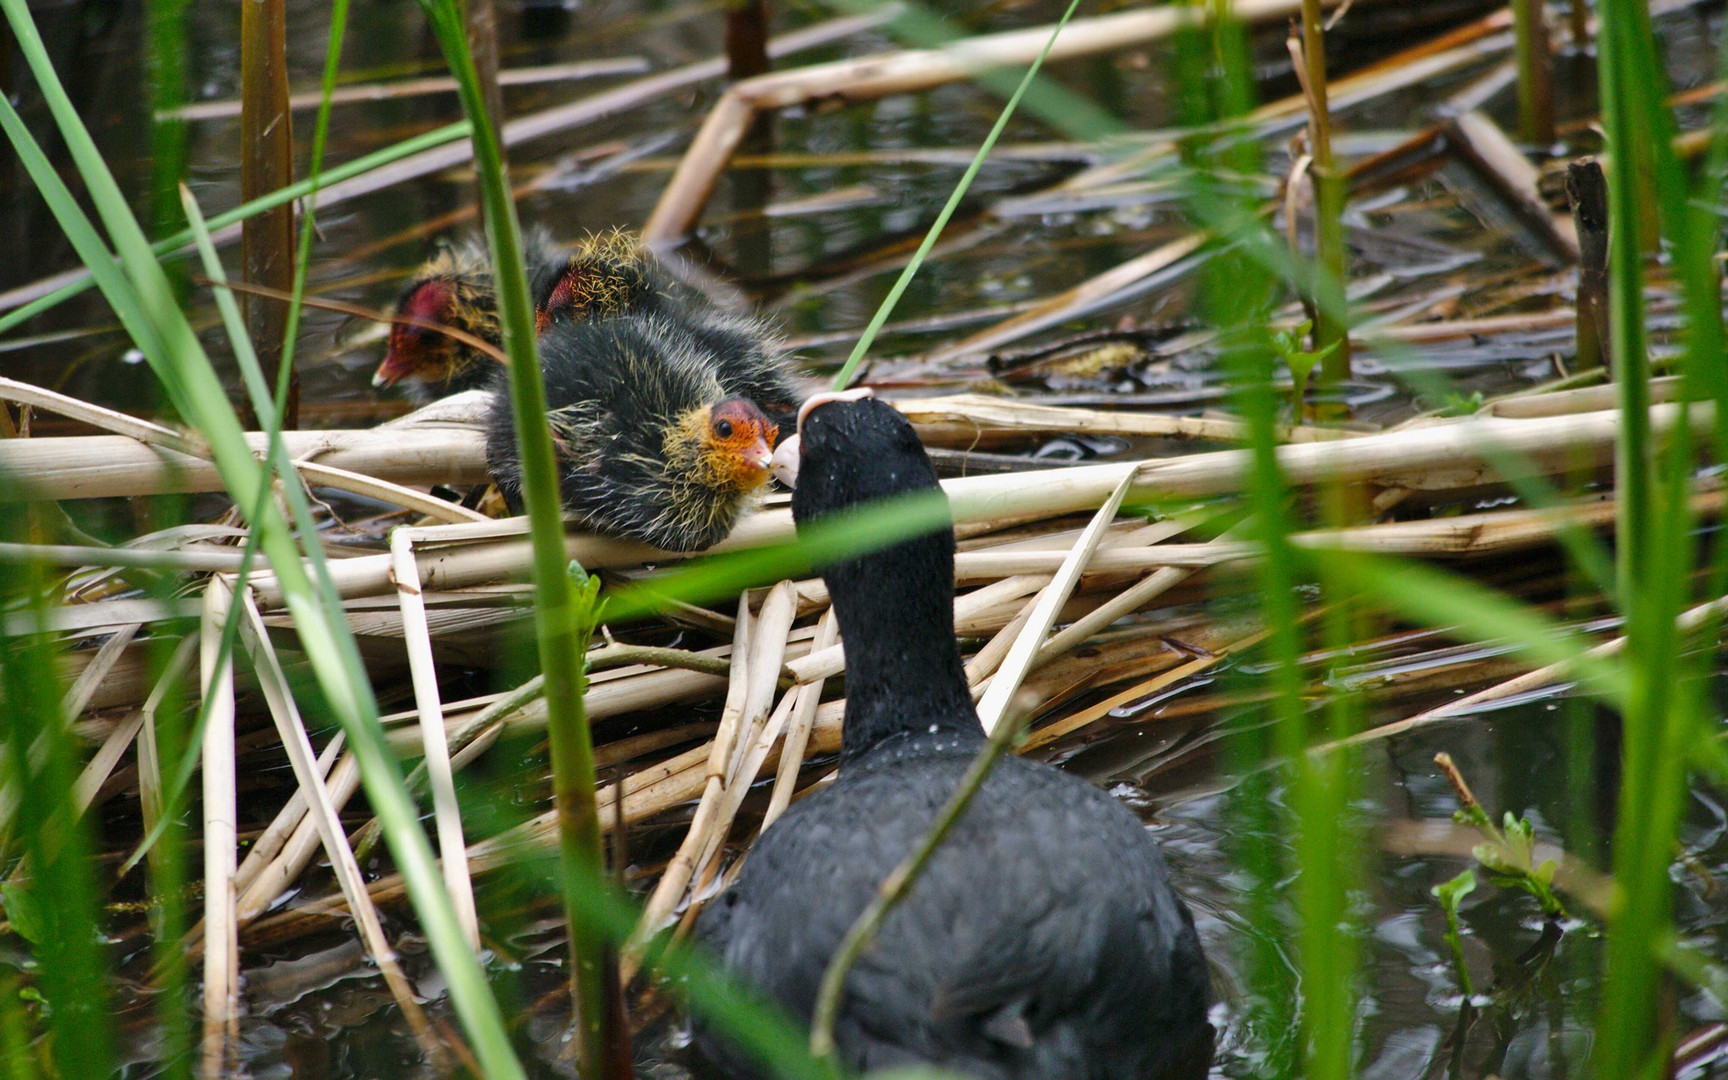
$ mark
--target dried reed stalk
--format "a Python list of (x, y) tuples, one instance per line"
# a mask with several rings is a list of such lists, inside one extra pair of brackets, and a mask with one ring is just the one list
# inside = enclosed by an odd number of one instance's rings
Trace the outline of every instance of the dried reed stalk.
[[(1485, 447), (1524, 456), (1537, 468), (1554, 471), (1576, 467), (1580, 455), (1606, 461), (1619, 428), (1618, 412), (1603, 410), (1579, 414), (1515, 420), (1490, 416), (1440, 422), (1428, 426), (1340, 440), (1287, 445), (1279, 448), (1280, 465), (1289, 483), (1306, 486), (1328, 479), (1369, 482), (1424, 491), (1495, 483), (1498, 478)], [(1249, 464), (1247, 451), (1229, 450), (1155, 460), (944, 480), (957, 523), (1016, 518), (1021, 515), (1048, 517), (1096, 508), (1126, 473), (1134, 475), (1131, 497), (1185, 497), (1219, 495), (1237, 490)], [(502, 541), (430, 552), (420, 558), (423, 589), (440, 590), (491, 582), (527, 571), (527, 546), (522, 540)], [(604, 568), (678, 556), (603, 538), (573, 533), (568, 540), (569, 554), (588, 568)], [(392, 589), (388, 555), (343, 559), (331, 565), (331, 575), (341, 596), (374, 595)], [(794, 528), (787, 510), (768, 510), (745, 519), (714, 552), (735, 550), (791, 540)], [(458, 525), (427, 529), (422, 535), (455, 541), (481, 535), (520, 536), (520, 525), (502, 521), (494, 526)], [(271, 575), (260, 574), (256, 583), (260, 604), (267, 609), (281, 601)], [(1650, 421), (1658, 434), (1672, 426), (1680, 415), (1673, 405), (1653, 407)], [(1697, 404), (1689, 412), (1694, 426), (1709, 423), (1711, 407)], [(45, 440), (0, 441), (0, 458), (12, 443)]]
[(204, 979), (201, 1071), (206, 1080), (219, 1080), (229, 1074), (230, 1050), (238, 1037), (239, 971), (234, 879), (237, 843), (236, 759), (234, 743), (235, 717), (232, 657), (217, 667), (223, 626), (234, 596), (222, 578), (213, 578), (204, 590), (203, 615), (200, 627), (200, 684), (207, 715), (200, 756), (203, 781), (204, 909)]
[(361, 936), (404, 1017), (426, 1053), (436, 1061), (444, 1054), (396, 959), (341, 825), (315, 764), (310, 741), (262, 619), (248, 595), (240, 596), (246, 618), (242, 628), (277, 732), (308, 805), (308, 817), (315, 823), (340, 888), (359, 927)]
[[(749, 661), (753, 621), (746, 596), (739, 597), (732, 654), (732, 669), (718, 731), (708, 748), (702, 780), (700, 802), (683, 841), (662, 873), (630, 938), (626, 941), (620, 956), (620, 981), (627, 986), (639, 969), (643, 945), (667, 920), (687, 888), (697, 867), (697, 859), (711, 821), (719, 810), (729, 758), (746, 705), (749, 683)], [(611, 802), (603, 794), (597, 798), (602, 806)]]
[[(854, 58), (751, 78), (732, 86), (714, 106), (663, 193), (642, 232), (644, 244), (661, 247), (684, 235), (693, 225), (716, 184), (757, 115), (765, 111), (818, 100), (864, 101), (893, 94), (915, 93), (965, 79), (992, 67), (1024, 66), (1038, 57), (1053, 34), (1049, 25), (970, 38), (935, 49), (907, 50)], [(1168, 37), (1177, 29), (1205, 16), (1181, 5), (1138, 9), (1071, 22), (1048, 51), (1047, 62), (1116, 51)], [(1299, 0), (1243, 0), (1233, 7), (1233, 16), (1249, 24), (1284, 19), (1298, 10)]]
[(1538, 191), (1539, 172), (1492, 119), (1478, 111), (1468, 111), (1454, 118), (1451, 128), (1454, 139), (1464, 158), (1506, 201), (1516, 217), (1530, 229), (1539, 241), (1569, 262), (1576, 262), (1580, 257), (1579, 237), (1570, 217), (1549, 212)]
[[(979, 394), (962, 394), (945, 397), (908, 399), (891, 403), (913, 423), (925, 445), (972, 446), (984, 431), (1016, 431), (1030, 433), (1077, 432), (1090, 434), (1201, 439), (1235, 443), (1247, 439), (1247, 426), (1233, 419), (1179, 416), (1151, 413), (1046, 406)], [(1319, 441), (1350, 437), (1357, 433), (1333, 428), (1290, 425), (1280, 427), (1279, 438), (1289, 442)]]
[[(1564, 680), (1574, 671), (1575, 662), (1560, 661), (1526, 673), (1403, 720), (1390, 723), (1315, 747), (1312, 753), (1323, 754), (1341, 748), (1395, 736), (1434, 723), (1461, 718), (1483, 705), (1531, 692)], [(1675, 621), (1681, 633), (1691, 633), (1728, 613), (1728, 596), (1688, 608)], [(1627, 638), (1621, 635), (1585, 650), (1584, 655), (1591, 658), (1604, 658), (1617, 655), (1625, 649)]]
[(1092, 557), (1127, 493), (1133, 478), (1127, 474), (1117, 485), (1057, 570), (1051, 583), (1042, 590), (1027, 614), (1024, 628), (1017, 636), (978, 705), (979, 717), (987, 734), (992, 733), (1006, 720), (1010, 704), (1033, 663), (1038, 650), (1079, 580), (1082, 572)]
[[(499, 72), (498, 82), (504, 86), (529, 85), (587, 79), (615, 75), (638, 74), (648, 69), (648, 61), (643, 57), (631, 56), (516, 68)], [(455, 93), (457, 82), (449, 76), (429, 76), (377, 82), (348, 84), (334, 89), (328, 98), (333, 106), (393, 100), (442, 93)], [(224, 99), (196, 103), (157, 113), (155, 119), (195, 121), (230, 118), (239, 115), (241, 103), (238, 99)], [(323, 98), (322, 92), (315, 90), (289, 94), (288, 104), (291, 111), (302, 111), (318, 107)]]
[(471, 950), (480, 951), (478, 922), (466, 859), (466, 847), (451, 766), (436, 670), (413, 548), (414, 531), (400, 527), (391, 533), (391, 546), (399, 602), (422, 738), (423, 757), (432, 794), (442, 872), (459, 922)]
[(942, 363), (964, 355), (981, 353), (1082, 315), (1103, 305), (1127, 288), (1179, 263), (1201, 249), (1210, 237), (1209, 231), (1201, 230), (1162, 245), (1090, 278), (1003, 321), (942, 348), (926, 357), (928, 363)]
[[(797, 687), (795, 704), (787, 724), (783, 747), (769, 804), (764, 814), (761, 830), (765, 831), (790, 803), (805, 753), (826, 678), (818, 677)], [(835, 644), (839, 635), (837, 619), (831, 609), (820, 618), (812, 645), (812, 656)]]

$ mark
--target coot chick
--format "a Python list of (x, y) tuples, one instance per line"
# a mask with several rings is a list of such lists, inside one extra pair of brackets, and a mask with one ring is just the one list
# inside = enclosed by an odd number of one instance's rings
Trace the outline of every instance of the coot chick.
[[(539, 337), (539, 348), (564, 505), (596, 530), (678, 552), (705, 549), (726, 536), (755, 491), (765, 482), (777, 428), (754, 403), (727, 391), (699, 342), (684, 328), (653, 316), (625, 315), (593, 321), (555, 324)], [(508, 500), (519, 500), (521, 473), (510, 396), (500, 372), (488, 421), (488, 468)]]
[(624, 315), (649, 315), (678, 328), (693, 339), (728, 393), (753, 400), (785, 435), (791, 433), (802, 396), (794, 377), (792, 361), (770, 324), (763, 319), (721, 311), (696, 291), (673, 281), (654, 267), (631, 233), (616, 230), (591, 237), (540, 275), (535, 290), (537, 323), (542, 333), (552, 326)]
[[(1002, 759), (848, 976), (834, 1034), (841, 1058), (856, 1071), (925, 1064), (984, 1080), (1154, 1080), (1204, 1076), (1212, 1052), (1208, 973), (1190, 913), (1170, 886), (1162, 856), (1138, 819), (1109, 795), (1052, 767), (1011, 756)], [(698, 938), (734, 976), (808, 1024), (824, 971), (839, 942), (886, 876), (915, 847), (985, 741), (965, 678), (952, 624), (954, 534), (946, 529), (823, 569), (846, 651), (846, 710), (838, 777), (831, 786), (794, 804), (754, 845), (734, 886), (713, 901), (697, 923)], [(804, 405), (797, 445), (788, 439), (775, 461), (799, 454), (792, 506), (797, 526), (882, 498), (936, 487), (934, 471), (908, 421), (885, 403), (823, 395)], [(710, 1074), (741, 1079), (765, 1074), (698, 1017), (694, 1045)]]
[[(502, 338), (489, 252), (483, 237), (470, 237), (454, 243), (443, 243), (439, 251), (416, 270), (394, 307), (397, 313), (454, 327), (497, 347)], [(453, 337), (425, 327), (398, 323), (391, 325), (385, 357), (373, 376), (373, 386), (383, 388), (407, 379), (451, 393), (484, 386), (499, 366), (492, 357)], [(545, 230), (534, 228), (523, 232), (523, 254), (531, 284), (545, 278), (551, 268), (561, 265), (564, 258)]]

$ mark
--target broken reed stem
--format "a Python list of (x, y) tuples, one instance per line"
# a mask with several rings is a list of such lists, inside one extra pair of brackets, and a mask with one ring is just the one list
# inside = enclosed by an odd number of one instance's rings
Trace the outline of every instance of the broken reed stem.
[(1320, 385), (1322, 389), (1347, 381), (1352, 376), (1345, 291), (1345, 265), (1342, 217), (1347, 179), (1336, 169), (1332, 149), (1325, 62), (1324, 31), (1321, 0), (1302, 0), (1300, 48), (1294, 48), (1297, 73), (1310, 109), (1309, 133), (1313, 160), (1309, 170), (1315, 190), (1315, 236), (1317, 273), (1312, 275), (1315, 322), (1312, 333), (1313, 347), (1318, 352), (1335, 345), (1320, 361)]
[[(825, 682), (825, 677), (818, 677), (797, 688), (797, 698), (785, 732), (783, 748), (769, 804), (764, 814), (761, 830), (765, 831), (789, 805), (798, 777)], [(838, 638), (837, 618), (831, 608), (821, 616), (812, 645), (812, 655), (835, 644)]]
[(441, 868), (457, 917), (470, 948), (478, 954), (481, 944), (460, 811), (454, 784), (434, 656), (416, 564), (411, 530), (393, 529), (390, 540), (403, 633), (422, 738), (423, 764), (432, 794)]
[(200, 757), (203, 789), (204, 901), (204, 973), (201, 1075), (207, 1080), (220, 1080), (229, 1075), (229, 1049), (238, 1038), (239, 975), (235, 885), (238, 816), (236, 795), (235, 712), (232, 657), (221, 650), (222, 628), (233, 599), (226, 582), (215, 577), (204, 590), (200, 637), (200, 693), (208, 705)]
[(1583, 158), (1568, 164), (1565, 184), (1578, 238), (1579, 252), (1576, 311), (1576, 346), (1574, 370), (1599, 369), (1607, 364), (1608, 322), (1608, 227), (1607, 182), (1600, 162), (1593, 158)]
[(1518, 76), (1518, 99), (1521, 137), (1527, 142), (1545, 148), (1553, 145), (1556, 137), (1554, 112), (1552, 56), (1543, 0), (1513, 0)]
[(335, 875), (369, 953), (423, 1051), (435, 1062), (444, 1059), (443, 1049), (400, 968), (316, 766), (305, 727), (263, 620), (249, 594), (243, 592), (239, 598), (247, 620), (242, 628), (268, 708)]
[[(246, 0), (241, 6), (241, 200), (246, 203), (293, 183), (292, 121), (289, 106), (285, 0)], [(286, 203), (244, 221), (241, 232), (242, 280), (286, 291), (292, 290), (295, 263), (294, 204)], [(269, 384), (276, 385), (288, 313), (279, 305), (242, 298), (247, 331)], [(298, 428), (298, 375), (291, 375), (283, 425), (285, 429)]]

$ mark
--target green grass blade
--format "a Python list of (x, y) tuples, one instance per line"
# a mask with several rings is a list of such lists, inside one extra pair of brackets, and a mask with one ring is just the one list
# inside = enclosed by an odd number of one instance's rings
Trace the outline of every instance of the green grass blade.
[[(5, 778), (17, 801), (16, 819), (30, 866), (29, 874), (10, 880), (5, 891), (6, 910), (15, 932), (35, 921), (31, 952), (37, 957), (36, 979), (47, 1004), (53, 1058), (58, 1074), (76, 1080), (106, 1080), (113, 1069), (109, 975), (101, 952), (95, 855), (88, 831), (89, 820), (78, 814), (71, 795), (77, 771), (69, 719), (61, 715), (61, 687), (46, 629), (0, 639), (0, 737), (6, 745)], [(28, 605), (18, 612), (41, 628), (47, 596), (34, 564), (0, 564), (0, 600)], [(33, 540), (34, 509), (7, 489), (0, 492), (0, 535), (13, 542)]]
[(1033, 81), (1055, 41), (1078, 7), (1079, 0), (1071, 0), (1040, 54), (1028, 68), (913, 256), (893, 285), (833, 381), (834, 389), (843, 389), (848, 385), (862, 360), (951, 218), (1026, 91)]
[[(426, 132), (324, 172), (315, 184), (313, 179), (301, 181), (209, 218), (209, 227), (214, 230), (238, 223), (250, 217), (311, 194), (316, 190), (372, 171), (419, 152), (469, 136), (468, 123), (462, 121)], [(0, 317), (0, 335), (38, 315), (87, 290), (97, 283), (93, 276), (69, 283), (46, 295)], [(165, 257), (186, 249), (193, 239), (190, 230), (182, 230), (152, 245), (153, 255)], [(94, 265), (86, 261), (86, 270), (93, 273)]]
[[(269, 501), (256, 524), (323, 695), (347, 734), (358, 759), (367, 794), (377, 812), (438, 961), (449, 983), (452, 1001), (489, 1076), (522, 1077), (499, 1012), (475, 958), (467, 950), (414, 805), (404, 789), (399, 766), (385, 745), (372, 696), (346, 623), (331, 619), (308, 577), (287, 524)], [(149, 244), (57, 77), (23, 0), (0, 0), (20, 48), (42, 92), (137, 292), (146, 326), (141, 348), (185, 416), (208, 440), (217, 466), (231, 494), (251, 494), (265, 475), (247, 446), (234, 413), (193, 330), (179, 310)], [(340, 604), (327, 589), (323, 600)]]
[[(501, 144), (466, 37), (463, 15), (453, 0), (421, 0), (454, 78), (473, 133), (474, 158), (491, 257), (505, 352), (509, 355), (508, 379), (523, 480), (523, 500), (529, 515), (535, 592), (535, 628), (555, 755), (566, 768), (561, 787), (575, 797), (565, 803), (567, 877), (588, 868), (598, 874), (603, 862), (591, 738), (580, 702), (582, 686), (579, 622), (566, 565), (557, 467), (547, 425), (545, 387), (535, 344), (535, 325), (524, 265), (520, 232)], [(596, 1031), (606, 1000), (602, 951), (594, 941), (581, 941), (573, 972), (585, 1037)], [(592, 1038), (584, 1038), (586, 1063), (595, 1061)]]

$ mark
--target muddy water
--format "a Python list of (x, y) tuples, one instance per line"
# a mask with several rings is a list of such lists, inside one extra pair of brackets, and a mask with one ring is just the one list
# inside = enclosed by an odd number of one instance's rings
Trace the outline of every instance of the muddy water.
[[(1360, 1073), (1371, 1080), (1440, 1076), (1574, 1077), (1589, 1046), (1603, 951), (1591, 920), (1544, 925), (1528, 898), (1484, 884), (1464, 902), (1464, 955), (1478, 994), (1462, 995), (1431, 889), (1469, 864), (1455, 854), (1423, 853), (1405, 822), (1447, 821), (1456, 803), (1430, 761), (1442, 749), (1458, 760), (1490, 809), (1528, 814), (1540, 838), (1601, 867), (1612, 819), (1611, 777), (1592, 779), (1584, 763), (1614, 758), (1613, 725), (1565, 701), (1543, 699), (1364, 749), (1352, 813), (1370, 854), (1352, 896), (1361, 939)], [(776, 315), (817, 371), (838, 361), (889, 287), (899, 263), (880, 254), (924, 229), (961, 171), (960, 162), (838, 156), (910, 148), (971, 149), (993, 119), (998, 99), (968, 86), (778, 119), (768, 149), (787, 159), (728, 175), (710, 204), (694, 250), (711, 275)], [(1137, 807), (1168, 851), (1177, 883), (1194, 906), (1220, 993), (1218, 1076), (1259, 1077), (1290, 1052), (1289, 1002), (1296, 993), (1287, 880), (1293, 853), (1260, 823), (1283, 801), (1283, 776), (1265, 769), (1253, 711), (1178, 720), (1183, 696), (1128, 710), (1087, 745), (1057, 744), (1053, 755)], [(910, 328), (883, 338), (874, 375), (911, 393), (967, 385), (987, 373), (979, 359), (938, 367), (907, 359), (1132, 257), (1186, 228), (1169, 196), (1152, 186), (1085, 200), (1050, 200), (978, 225), (934, 259), (904, 298), (895, 322), (945, 320), (942, 332)], [(1387, 312), (1417, 305), (1451, 316), (1540, 309), (1564, 298), (1569, 280), (1523, 239), (1464, 170), (1451, 166), (1358, 201), (1348, 220), (1356, 297)], [(402, 1022), (345, 933), (248, 954), (246, 1061), (253, 1076), (313, 1078), (428, 1074)], [(517, 179), (540, 182), (520, 210), (560, 238), (643, 221), (716, 88), (710, 82), (513, 152)], [(472, 227), (469, 174), (456, 169), (324, 209), (312, 272), (314, 289), (357, 303), (386, 306), (437, 235)], [(502, 3), (506, 67), (628, 57), (655, 71), (712, 56), (720, 38), (715, 6), (614, 0), (549, 7)], [(37, 15), (75, 96), (122, 179), (144, 204), (150, 170), (146, 97), (140, 90), (142, 6), (93, 1), (40, 6)], [(105, 404), (147, 411), (154, 384), (92, 293), (36, 321), (0, 350), (0, 371)], [(570, 1075), (557, 1004), (540, 1004), (562, 979), (556, 923), (542, 900), (501, 897), (497, 975), (520, 1020), (519, 1039), (538, 1076)], [(1204, 347), (1149, 355), (1120, 369), (1004, 375), (1019, 391), (1047, 401), (1138, 402), (1188, 412), (1218, 404), (1221, 379)], [(332, 427), (367, 423), (405, 408), (402, 397), (375, 398), (367, 383), (379, 346), (346, 344), (365, 329), (312, 311), (301, 347), (307, 422)], [(1676, 885), (1680, 937), (1711, 957), (1728, 961), (1722, 882), (1728, 870), (1728, 821), (1718, 792), (1701, 785), (1690, 794)], [(1453, 378), (1461, 398), (1549, 379), (1571, 343), (1565, 330), (1442, 343), (1422, 349), (1422, 363)], [(1058, 66), (1052, 74), (1139, 130), (1170, 123), (1167, 53), (1150, 49)], [(417, 4), (395, 0), (355, 5), (343, 70), (355, 80), (437, 70), (436, 52)], [(1354, 158), (1382, 151), (1432, 119), (1432, 106), (1491, 67), (1494, 57), (1342, 115), (1341, 149)], [(1091, 160), (1026, 115), (1012, 122), (1003, 141), (1036, 149), (985, 167), (973, 201), (1039, 193)], [(456, 118), (451, 94), (339, 107), (331, 159), (343, 160)], [(0, 291), (73, 265), (56, 225), (10, 167), (1, 211), (20, 257), (0, 262)], [(195, 100), (232, 98), (237, 88), (237, 7), (196, 0), (185, 46)], [(1342, 25), (1333, 55), (1343, 71), (1436, 33), (1463, 8), (1432, 16), (1366, 4)], [(1060, 329), (1062, 333), (1132, 322), (1178, 334), (1200, 313), (1192, 278), (1172, 276)], [(191, 183), (208, 212), (236, 202), (238, 121), (218, 118), (191, 124)], [(1422, 405), (1392, 373), (1393, 359), (1366, 354), (1349, 395), (1364, 422), (1391, 422)], [(1661, 22), (1678, 87), (1705, 81), (1718, 18), (1684, 14)], [(291, 61), (296, 89), (314, 86), (327, 32), (327, 4), (291, 3)], [(509, 89), (512, 112), (542, 108), (628, 79), (627, 75)], [(968, 20), (978, 30), (1033, 24), (1056, 14), (1051, 3), (996, 5)], [(1264, 100), (1294, 91), (1277, 35), (1257, 39)], [(1674, 1029), (1683, 1036), (1725, 1019), (1704, 995), (1681, 989), (1673, 1002)], [(676, 1031), (664, 1024), (643, 1045), (645, 1075), (676, 1075)], [(428, 998), (440, 999), (439, 979), (408, 936), (404, 960)], [(13, 76), (22, 111), (39, 132), (46, 121), (25, 75)], [(1072, 457), (1126, 452), (1126, 444), (1066, 442), (1050, 451)], [(1187, 690), (1190, 695), (1230, 685), (1252, 697), (1254, 675)], [(1268, 174), (1285, 168), (1281, 137), (1268, 143)], [(862, 34), (845, 51), (889, 47), (884, 35)], [(1488, 109), (1510, 126), (1510, 94), (1498, 94)], [(787, 9), (777, 30), (808, 24), (814, 17)], [(639, 837), (645, 867), (666, 834)], [(129, 1076), (151, 1074), (147, 1039)], [(1589, 113), (1586, 76), (1569, 112)], [(1394, 720), (1421, 707), (1404, 701), (1381, 717)], [(313, 113), (295, 114), (302, 145)], [(1707, 1058), (1684, 1075), (1712, 1075)]]

